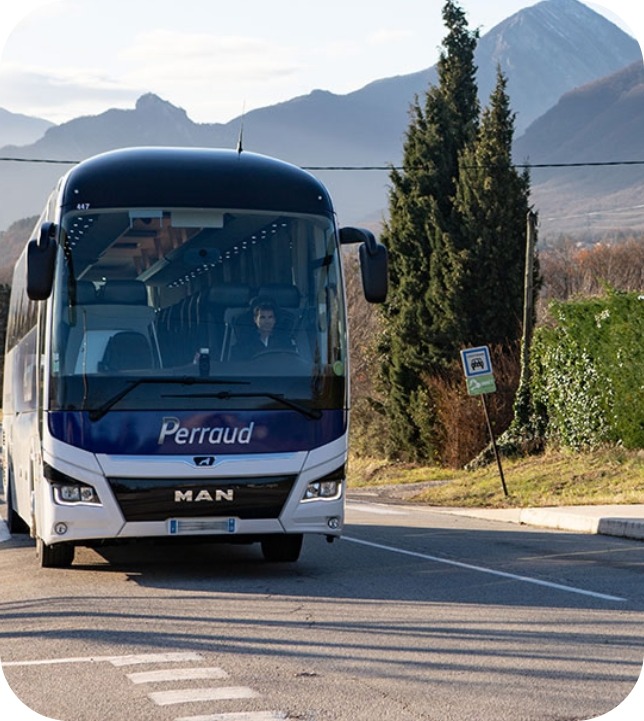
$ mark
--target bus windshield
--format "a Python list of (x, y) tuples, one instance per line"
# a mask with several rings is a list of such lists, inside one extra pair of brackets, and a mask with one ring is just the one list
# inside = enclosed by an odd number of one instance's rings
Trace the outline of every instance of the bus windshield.
[(51, 410), (86, 410), (98, 417), (109, 410), (293, 409), (308, 413), (343, 407), (346, 402), (346, 323), (338, 246), (333, 221), (327, 217), (251, 210), (187, 208), (119, 208), (68, 212), (61, 220), (61, 243), (52, 306), (52, 351), (50, 363), (49, 406)]

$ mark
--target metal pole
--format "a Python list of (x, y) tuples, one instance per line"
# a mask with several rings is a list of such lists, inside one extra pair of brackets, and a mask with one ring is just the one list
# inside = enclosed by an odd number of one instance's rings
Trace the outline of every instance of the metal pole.
[(505, 480), (500, 457), (497, 446), (496, 441), (490, 420), (485, 394), (481, 394), (481, 398), (483, 405), (486, 420), (495, 457), (499, 471), (504, 494), (507, 498), (509, 495)]
[(527, 215), (526, 250), (524, 280), (523, 322), (522, 335), (521, 358), (521, 368), (522, 380), (528, 382), (529, 354), (532, 332), (534, 311), (533, 305), (534, 250), (536, 242), (536, 233), (537, 213), (530, 210)]

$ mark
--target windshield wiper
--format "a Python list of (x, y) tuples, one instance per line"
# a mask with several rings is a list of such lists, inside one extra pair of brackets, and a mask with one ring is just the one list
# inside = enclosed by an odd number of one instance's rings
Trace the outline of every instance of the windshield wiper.
[(137, 387), (141, 385), (152, 384), (165, 384), (196, 385), (227, 384), (241, 385), (250, 383), (247, 381), (241, 381), (226, 379), (208, 378), (188, 376), (183, 376), (179, 377), (173, 376), (156, 376), (154, 377), (145, 377), (135, 379), (97, 408), (89, 410), (89, 418), (93, 421), (99, 420), (117, 403)]
[[(221, 392), (209, 394), (200, 394), (198, 398), (215, 398), (220, 400), (224, 400), (240, 398), (268, 398), (287, 407), (300, 413), (305, 416), (314, 420), (319, 420), (322, 416), (322, 411), (318, 409), (310, 409), (301, 404), (287, 398), (282, 394), (276, 394), (268, 392), (251, 392), (247, 393), (237, 392), (221, 391)], [(190, 397), (185, 395), (178, 396), (176, 395), (165, 395), (162, 397)]]

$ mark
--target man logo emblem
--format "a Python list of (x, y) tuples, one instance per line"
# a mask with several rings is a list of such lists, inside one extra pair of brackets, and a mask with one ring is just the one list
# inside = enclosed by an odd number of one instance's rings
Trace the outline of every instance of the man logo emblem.
[(196, 466), (203, 467), (201, 466), (208, 467), (212, 467), (215, 463), (215, 456), (198, 456), (193, 459)]

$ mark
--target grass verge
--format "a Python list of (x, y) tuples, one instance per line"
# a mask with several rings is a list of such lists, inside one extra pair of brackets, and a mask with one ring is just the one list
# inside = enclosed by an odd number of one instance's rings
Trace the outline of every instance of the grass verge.
[[(502, 466), (509, 496), (504, 496), (497, 464), (473, 471), (446, 469), (391, 463), (383, 459), (350, 458), (348, 481), (349, 488), (407, 485), (406, 500), (429, 505), (496, 508), (513, 507), (539, 507), (571, 505), (644, 504), (644, 451), (628, 451), (612, 448), (583, 453), (571, 453), (560, 451), (549, 451), (541, 455), (520, 459), (502, 459)], [(422, 484), (416, 493), (409, 494), (410, 484)]]

